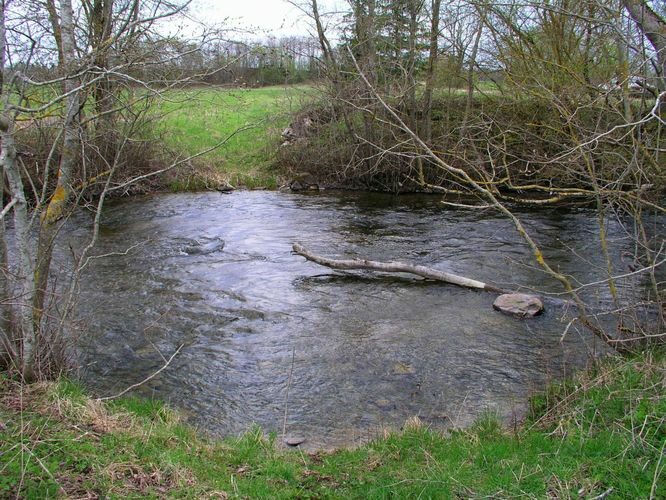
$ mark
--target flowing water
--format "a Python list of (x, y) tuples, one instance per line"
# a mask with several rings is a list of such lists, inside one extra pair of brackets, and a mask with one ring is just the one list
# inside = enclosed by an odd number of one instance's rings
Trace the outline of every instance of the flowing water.
[[(347, 446), (375, 437), (383, 428), (398, 428), (413, 415), (435, 428), (468, 425), (488, 410), (508, 419), (521, 413), (528, 396), (549, 381), (583, 365), (599, 347), (591, 335), (571, 330), (561, 343), (567, 309), (548, 302), (546, 314), (527, 322), (493, 311), (494, 294), (403, 276), (390, 276), (367, 272), (339, 273), (316, 265), (290, 252), (294, 241), (323, 256), (397, 260), (430, 266), (516, 290), (522, 285), (542, 290), (558, 290), (557, 285), (531, 265), (530, 253), (508, 221), (491, 211), (446, 208), (438, 197), (331, 193), (306, 195), (271, 192), (236, 192), (227, 196), (218, 193), (163, 195), (121, 202), (107, 208), (95, 254), (108, 256), (90, 262), (83, 281), (78, 326), (84, 332), (84, 377), (99, 395), (113, 394), (153, 373), (183, 343), (183, 349), (168, 368), (136, 391), (142, 395), (166, 400), (183, 411), (191, 423), (216, 436), (237, 435), (256, 423), (265, 431), (303, 436), (309, 448)], [(587, 211), (548, 211), (519, 214), (559, 269), (591, 282), (600, 278), (596, 217)], [(85, 226), (69, 233), (70, 241), (83, 240)], [(615, 241), (612, 250), (619, 256), (623, 241)]]

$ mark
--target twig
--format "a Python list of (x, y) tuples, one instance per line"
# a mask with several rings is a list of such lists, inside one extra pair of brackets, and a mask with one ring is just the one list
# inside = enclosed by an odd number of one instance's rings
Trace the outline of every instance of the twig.
[(454, 207), (459, 208), (471, 209), (475, 209), (479, 210), (484, 209), (494, 208), (494, 206), (489, 204), (477, 205), (464, 204), (445, 201), (441, 201), (441, 203), (445, 205)]
[(664, 454), (664, 449), (666, 445), (666, 440), (664, 440), (655, 469), (653, 480), (650, 493), (650, 500), (657, 498), (655, 494), (659, 476), (661, 472), (660, 468), (661, 464)]
[(563, 333), (560, 338), (560, 342), (563, 342), (573, 324), (578, 320), (578, 318), (574, 318), (570, 321), (569, 321), (565, 328)]
[(11, 209), (17, 202), (17, 198), (14, 198), (6, 205), (0, 214), (0, 220), (4, 218), (4, 217)]
[(144, 384), (152, 379), (168, 367), (172, 361), (179, 353), (181, 351), (185, 344), (181, 344), (161, 368), (151, 374), (142, 381), (132, 385), (128, 387), (116, 395), (98, 398), (97, 397), (96, 401), (105, 401), (119, 398), (126, 394), (132, 390)]
[(605, 491), (599, 495), (593, 498), (592, 500), (602, 500), (608, 497), (614, 490), (614, 488), (610, 487), (612, 488), (609, 488)]

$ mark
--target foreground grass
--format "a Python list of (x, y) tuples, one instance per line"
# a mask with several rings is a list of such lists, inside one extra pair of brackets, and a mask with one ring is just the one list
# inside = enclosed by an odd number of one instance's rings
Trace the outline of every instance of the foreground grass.
[[(167, 94), (157, 107), (160, 115), (160, 130), (163, 142), (168, 147), (183, 154), (192, 155), (213, 147), (227, 140), (222, 146), (196, 161), (216, 168), (225, 178), (235, 184), (255, 186), (275, 187), (275, 174), (271, 169), (279, 143), (281, 131), (288, 125), (290, 118), (308, 99), (309, 86), (288, 86), (250, 89), (205, 88), (201, 89), (188, 89)], [(174, 189), (187, 187), (174, 185)]]
[(65, 381), (21, 387), (4, 378), (0, 411), (0, 497), (186, 497), (197, 498), (258, 497), (284, 498), (293, 497), (372, 498), (401, 497), (440, 498), (493, 496), (508, 497), (592, 498), (605, 494), (610, 498), (664, 498), (666, 491), (662, 477), (666, 436), (666, 400), (664, 396), (666, 365), (663, 356), (642, 355), (631, 360), (611, 360), (574, 381), (554, 388), (534, 402), (534, 414), (522, 429), (507, 434), (490, 416), (479, 421), (473, 428), (442, 435), (424, 428), (415, 419), (403, 430), (354, 450), (309, 454), (281, 449), (256, 428), (240, 438), (221, 441), (206, 440), (178, 421), (176, 415), (160, 403), (130, 399), (105, 404), (89, 399), (78, 385)]

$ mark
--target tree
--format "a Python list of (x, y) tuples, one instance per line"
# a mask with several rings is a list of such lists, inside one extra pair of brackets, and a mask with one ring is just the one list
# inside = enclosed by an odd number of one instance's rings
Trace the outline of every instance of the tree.
[[(0, 293), (0, 356), (26, 380), (51, 376), (62, 364), (64, 322), (73, 307), (79, 274), (97, 237), (99, 220), (106, 197), (114, 192), (121, 192), (134, 183), (186, 163), (191, 157), (166, 162), (159, 169), (136, 171), (151, 153), (144, 135), (154, 96), (168, 97), (168, 90), (222, 69), (212, 68), (184, 68), (201, 53), (202, 42), (174, 43), (174, 35), (164, 35), (159, 23), (180, 14), (186, 6), (155, 0), (84, 0), (80, 11), (74, 12), (71, 0), (15, 2), (4, 0), (0, 19), (0, 51), (6, 78), (0, 90), (3, 107), (0, 122), (2, 179), (8, 179), (8, 196), (3, 200), (0, 225), (0, 266), (2, 270)], [(95, 211), (95, 224), (89, 245), (74, 256), (70, 282), (56, 285), (52, 278), (52, 254), (64, 223), (82, 199), (88, 199)], [(23, 150), (33, 151), (39, 168), (31, 168), (17, 152), (17, 138)], [(57, 126), (56, 134), (41, 134), (39, 124), (44, 121)], [(173, 74), (171, 61), (177, 61), (190, 75)], [(12, 231), (6, 231), (4, 219), (9, 216), (13, 218)], [(214, 36), (206, 31), (201, 34), (203, 42)]]
[[(665, 336), (651, 330), (650, 321), (645, 321), (645, 307), (663, 323), (663, 287), (655, 273), (661, 262), (661, 239), (652, 237), (646, 223), (645, 213), (665, 213), (661, 203), (666, 184), (663, 162), (663, 93), (657, 96), (646, 86), (638, 90), (628, 88), (631, 81), (655, 81), (651, 61), (662, 75), (664, 21), (646, 1), (595, 0), (582, 2), (567, 0), (491, 3), (460, 1), (442, 5), (433, 0), (429, 5), (429, 16), (414, 3), (399, 1), (353, 1), (346, 13), (335, 78), (344, 91), (331, 94), (340, 113), (319, 127), (321, 135), (330, 137), (329, 142), (311, 141), (284, 154), (298, 155), (299, 169), (337, 173), (339, 179), (395, 191), (419, 189), (477, 197), (481, 206), (494, 209), (510, 219), (532, 252), (534, 263), (559, 283), (578, 308), (571, 325), (582, 325), (618, 351)], [(603, 279), (594, 285), (561, 273), (549, 264), (536, 233), (532, 235), (511, 208), (511, 203), (536, 206), (575, 202), (595, 206), (598, 230), (594, 242), (603, 258)], [(633, 238), (633, 269), (628, 275), (614, 256), (608, 240), (608, 226), (621, 224)], [(604, 328), (583, 292), (589, 288), (602, 289), (610, 298), (617, 329)], [(621, 292), (639, 274), (649, 282), (640, 299)], [(336, 118), (342, 114), (351, 132), (345, 138)], [(329, 165), (322, 160), (333, 150)], [(628, 22), (627, 12), (641, 33)], [(643, 51), (643, 37), (651, 44)], [(423, 82), (424, 92), (413, 92)], [(314, 155), (308, 147), (319, 148)], [(317, 158), (316, 166), (307, 159)]]
[(643, 34), (650, 42), (655, 52), (655, 68), (659, 77), (658, 81), (659, 90), (666, 91), (666, 21), (652, 9), (646, 0), (622, 0), (624, 6)]

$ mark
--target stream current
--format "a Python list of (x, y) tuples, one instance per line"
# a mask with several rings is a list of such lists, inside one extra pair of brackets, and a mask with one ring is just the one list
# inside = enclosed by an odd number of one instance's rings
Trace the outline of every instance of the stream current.
[[(573, 329), (560, 341), (568, 321), (567, 308), (546, 302), (546, 313), (532, 320), (515, 319), (492, 310), (495, 294), (431, 282), (406, 275), (392, 276), (369, 272), (338, 273), (309, 262), (290, 251), (293, 241), (327, 257), (401, 261), (429, 266), (512, 289), (557, 291), (559, 286), (532, 265), (531, 255), (510, 222), (493, 211), (454, 209), (442, 205), (440, 197), (345, 193), (295, 194), (244, 191), (226, 195), (217, 193), (160, 195), (110, 204), (103, 218), (100, 240), (92, 253), (106, 257), (93, 260), (85, 270), (76, 324), (82, 333), (82, 376), (98, 395), (111, 395), (155, 372), (181, 344), (185, 346), (167, 369), (135, 391), (142, 396), (161, 399), (180, 409), (191, 423), (213, 436), (238, 435), (256, 423), (266, 432), (303, 436), (309, 449), (354, 445), (377, 436), (385, 428), (399, 428), (414, 415), (434, 428), (467, 426), (486, 411), (508, 420), (523, 413), (529, 395), (586, 363), (601, 347), (591, 334)], [(595, 213), (584, 210), (517, 212), (558, 270), (590, 282), (603, 278)], [(70, 241), (83, 242), (91, 226), (79, 220), (66, 235)], [(624, 244), (621, 228), (610, 226), (612, 252), (619, 260)], [(603, 290), (591, 299), (602, 307), (608, 300)]]

